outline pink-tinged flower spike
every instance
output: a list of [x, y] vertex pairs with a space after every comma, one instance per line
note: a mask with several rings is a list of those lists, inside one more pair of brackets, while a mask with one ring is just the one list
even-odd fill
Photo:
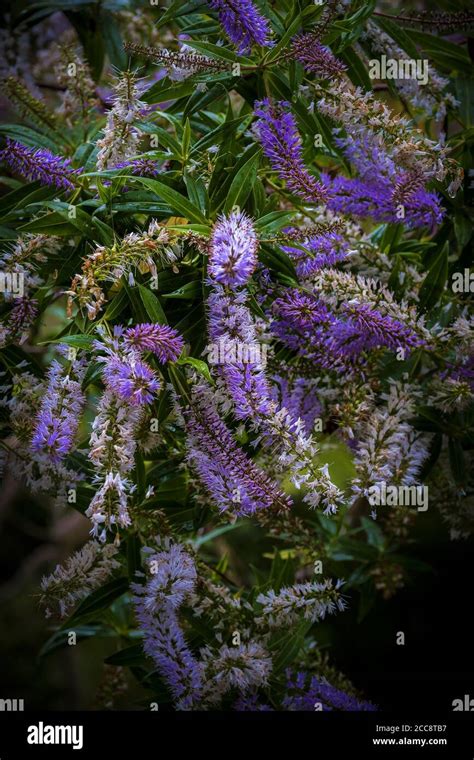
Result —
[[0, 346], [4, 345], [8, 342], [19, 342], [20, 344], [26, 341], [33, 323], [37, 316], [38, 312], [38, 304], [36, 300], [26, 296], [15, 300], [13, 307], [9, 313], [6, 324], [0, 326]]
[[316, 204], [326, 200], [328, 195], [326, 188], [307, 170], [302, 157], [302, 143], [295, 120], [290, 110], [290, 104], [286, 102], [271, 103], [269, 98], [255, 103], [255, 114], [259, 117], [254, 128], [256, 135], [262, 146], [265, 154], [270, 161], [272, 167], [287, 184], [288, 189], [293, 193], [308, 202]]
[[75, 176], [80, 170], [74, 170], [70, 165], [70, 160], [63, 157], [52, 154], [49, 150], [29, 148], [18, 142], [7, 138], [7, 147], [0, 152], [0, 157], [13, 171], [29, 181], [39, 181], [43, 185], [50, 186], [70, 191], [74, 190], [75, 186], [74, 182]]
[[219, 20], [229, 38], [238, 48], [239, 53], [244, 54], [249, 52], [252, 45], [271, 46], [270, 38], [271, 32], [268, 20], [262, 15], [251, 0], [210, 0], [209, 4], [213, 9], [218, 11]]
[[129, 347], [138, 351], [148, 351], [154, 353], [160, 362], [175, 361], [179, 358], [184, 347], [184, 340], [175, 329], [165, 325], [144, 323], [125, 330], [123, 337], [124, 344]]
[[233, 212], [228, 217], [222, 216], [217, 223], [212, 234], [208, 271], [211, 278], [216, 281], [232, 288], [246, 284], [254, 271], [257, 263], [256, 255], [258, 244], [257, 237], [251, 219], [243, 212]]
[[334, 56], [330, 49], [322, 44], [316, 32], [312, 32], [299, 35], [292, 40], [292, 51], [297, 61], [301, 63], [306, 71], [313, 73], [318, 77], [324, 79], [340, 77], [346, 70], [346, 66]]

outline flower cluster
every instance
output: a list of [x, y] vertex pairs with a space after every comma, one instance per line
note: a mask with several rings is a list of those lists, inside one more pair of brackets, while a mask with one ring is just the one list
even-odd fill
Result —
[[146, 104], [139, 100], [138, 84], [133, 73], [125, 71], [118, 80], [115, 87], [115, 97], [112, 109], [108, 112], [107, 121], [103, 137], [96, 143], [99, 150], [97, 157], [97, 166], [98, 170], [113, 168], [135, 156], [138, 152], [138, 147], [141, 133], [136, 123], [146, 112]]
[[159, 266], [173, 265], [178, 257], [179, 248], [173, 246], [168, 231], [154, 220], [143, 233], [129, 233], [116, 245], [109, 247], [100, 245], [83, 261], [82, 272], [74, 277], [69, 292], [69, 313], [71, 313], [73, 301], [77, 300], [78, 304], [86, 309], [89, 319], [93, 320], [102, 309], [107, 299], [103, 289], [105, 283], [113, 284], [123, 276], [127, 277], [130, 283], [134, 283], [133, 272], [150, 273], [152, 277], [156, 277]]
[[172, 693], [177, 709], [190, 710], [200, 699], [202, 688], [202, 678], [201, 669], [198, 662], [190, 651], [179, 623], [178, 611], [195, 586], [197, 574], [193, 560], [180, 545], [174, 544], [155, 554], [149, 553], [148, 566], [152, 574], [146, 585], [134, 584], [133, 589], [135, 593], [134, 601], [137, 618], [145, 635], [144, 650], [152, 658]]
[[302, 143], [295, 120], [291, 112], [289, 103], [285, 102], [272, 103], [268, 99], [255, 103], [255, 114], [258, 118], [254, 128], [256, 136], [262, 145], [265, 154], [270, 161], [272, 167], [285, 182], [290, 191], [307, 202], [317, 204], [327, 199], [327, 193], [323, 185], [307, 170], [302, 157]]
[[[370, 711], [374, 708], [338, 669], [341, 647], [347, 645], [343, 611], [360, 603], [360, 615], [377, 604], [368, 626], [383, 613], [383, 604], [419, 571], [412, 551], [446, 523], [453, 540], [474, 534], [472, 459], [474, 383], [473, 319], [470, 315], [472, 220], [459, 188], [470, 164], [467, 95], [469, 52], [463, 30], [447, 41], [441, 33], [444, 14], [432, 14], [436, 38], [414, 31], [423, 14], [387, 17], [375, 4], [335, 0], [324, 3], [241, 0], [175, 3], [161, 12], [123, 0], [101, 4], [97, 14], [80, 2], [74, 12], [6, 19], [13, 36], [0, 63], [1, 86], [11, 105], [13, 123], [2, 125], [0, 223], [0, 400], [2, 505], [18, 492], [18, 511], [1, 526], [25, 555], [25, 567], [53, 559], [41, 582], [40, 605], [63, 620], [43, 651], [54, 649], [79, 619], [91, 634], [113, 638], [113, 663], [129, 662], [140, 693], [167, 710], [305, 711]], [[391, 57], [406, 72], [415, 49], [430, 58], [426, 79], [373, 80], [371, 56]], [[114, 683], [123, 701], [128, 680], [123, 666], [108, 668], [94, 703], [115, 707]], [[74, 511], [89, 540], [71, 540], [71, 556], [55, 551]], [[22, 517], [34, 542], [16, 540]], [[424, 522], [428, 501], [443, 518]], [[396, 31], [408, 19], [409, 32]]]
[[370, 703], [345, 692], [331, 685], [326, 679], [300, 672], [292, 674], [290, 670], [287, 674], [287, 685], [288, 693], [284, 700], [284, 708], [290, 711], [347, 711], [377, 711], [376, 707]]
[[252, 0], [210, 0], [209, 5], [218, 12], [219, 20], [231, 42], [237, 46], [239, 53], [248, 53], [253, 44], [264, 46], [270, 45], [271, 32], [269, 22], [260, 12]]
[[288, 510], [292, 502], [268, 476], [238, 446], [219, 414], [208, 388], [201, 385], [194, 388], [190, 407], [184, 413], [187, 434], [188, 462], [197, 473], [206, 489], [212, 496], [220, 511], [231, 510], [236, 514], [249, 515], [260, 509]]
[[338, 580], [333, 587], [332, 581], [328, 580], [322, 583], [310, 582], [283, 588], [277, 593], [272, 590], [265, 594], [260, 594], [257, 598], [257, 602], [263, 606], [261, 617], [256, 621], [261, 625], [268, 626], [274, 628], [290, 625], [298, 620], [301, 612], [304, 619], [314, 623], [323, 619], [328, 614], [332, 614], [345, 609], [345, 603], [339, 592], [342, 582]]
[[71, 168], [70, 159], [66, 159], [61, 156], [55, 155], [45, 148], [29, 148], [19, 142], [7, 138], [7, 147], [0, 152], [0, 160], [4, 161], [13, 172], [30, 181], [39, 181], [42, 185], [54, 187], [60, 190], [73, 191], [76, 185], [76, 176], [81, 170]]
[[52, 614], [51, 605], [55, 606], [60, 616], [65, 617], [71, 608], [93, 591], [101, 587], [120, 566], [116, 556], [119, 549], [112, 544], [102, 545], [92, 539], [73, 555], [69, 557], [63, 565], [58, 565], [50, 575], [42, 578], [41, 585], [42, 596], [40, 602], [46, 609], [46, 613], [48, 617]]
[[[81, 387], [81, 381], [87, 368], [84, 360], [72, 360], [70, 368], [53, 359], [48, 374], [44, 397], [39, 411], [31, 444], [32, 450], [36, 455], [53, 464], [58, 464], [63, 461], [73, 446], [85, 400]], [[63, 350], [67, 354], [68, 349], [64, 345]]]

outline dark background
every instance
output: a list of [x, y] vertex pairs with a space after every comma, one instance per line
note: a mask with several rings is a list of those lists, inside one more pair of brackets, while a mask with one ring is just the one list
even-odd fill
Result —
[[[471, 590], [473, 541], [450, 541], [446, 527], [434, 509], [424, 514], [413, 543], [402, 551], [431, 566], [431, 571], [411, 573], [407, 585], [388, 601], [378, 596], [370, 611], [361, 621], [358, 617], [358, 592], [348, 591], [348, 609], [320, 624], [317, 629], [318, 645], [330, 655], [330, 663], [347, 676], [360, 691], [383, 711], [397, 712], [401, 709], [415, 715], [451, 712], [453, 700], [468, 694], [474, 697], [474, 669], [472, 655], [472, 597]], [[92, 709], [107, 706], [97, 700], [96, 692], [104, 674], [103, 659], [117, 648], [117, 639], [86, 640], [38, 659], [38, 652], [54, 630], [37, 604], [40, 578], [87, 536], [88, 524], [79, 514], [57, 521], [47, 505], [25, 493], [8, 476], [0, 493], [0, 575], [0, 697], [24, 698], [26, 709]], [[128, 674], [129, 692], [114, 700], [114, 709], [138, 707], [147, 696]], [[395, 644], [398, 631], [405, 632], [405, 646]], [[245, 539], [242, 535], [242, 555], [245, 551]]]

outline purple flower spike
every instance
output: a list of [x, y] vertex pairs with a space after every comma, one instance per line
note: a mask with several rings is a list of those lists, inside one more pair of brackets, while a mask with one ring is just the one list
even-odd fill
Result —
[[326, 679], [315, 676], [310, 677], [309, 686], [305, 685], [308, 679], [307, 673], [298, 672], [294, 677], [291, 672], [287, 672], [287, 685], [288, 693], [283, 702], [284, 709], [291, 711], [309, 711], [314, 712], [317, 703], [322, 711], [377, 711], [377, 707], [369, 702], [359, 699], [331, 685]]
[[29, 328], [35, 319], [38, 313], [38, 302], [34, 299], [25, 296], [17, 300], [12, 309], [9, 315], [9, 327], [13, 333], [19, 332]]
[[215, 226], [212, 237], [209, 264], [209, 274], [213, 280], [233, 288], [246, 284], [256, 267], [257, 237], [251, 219], [243, 212], [233, 212], [228, 217], [222, 216]]
[[219, 20], [229, 38], [237, 47], [240, 54], [248, 53], [252, 45], [271, 46], [270, 36], [271, 32], [268, 20], [264, 17], [250, 0], [210, 0], [209, 5], [218, 12]]
[[368, 135], [364, 137], [348, 135], [344, 138], [337, 138], [336, 143], [343, 149], [346, 156], [358, 172], [359, 176], [350, 178], [342, 176], [331, 178], [326, 174], [322, 174], [322, 180], [329, 193], [328, 206], [332, 211], [362, 218], [370, 218], [377, 222], [404, 223], [408, 228], [425, 227], [433, 228], [442, 221], [444, 214], [438, 195], [425, 189], [425, 181], [420, 173], [402, 171], [381, 144], [372, 140]]
[[202, 483], [216, 503], [220, 511], [230, 510], [238, 515], [247, 516], [259, 510], [273, 507], [286, 512], [292, 505], [291, 499], [279, 489], [269, 476], [254, 463], [237, 444], [228, 428], [219, 415], [212, 398], [204, 386], [195, 387], [192, 404], [185, 414], [186, 427], [188, 435], [188, 462], [197, 473]]
[[152, 159], [146, 158], [140, 158], [127, 162], [120, 162], [113, 168], [118, 169], [126, 168], [129, 169], [131, 174], [135, 176], [154, 178], [159, 176], [160, 172], [156, 162]]
[[30, 448], [49, 463], [60, 464], [71, 450], [78, 427], [85, 398], [81, 388], [81, 381], [85, 366], [80, 362], [68, 373], [58, 361], [54, 360], [51, 365], [48, 375], [48, 382], [38, 416]]
[[296, 195], [311, 203], [319, 203], [326, 199], [328, 192], [318, 180], [309, 173], [303, 161], [302, 154], [302, 144], [295, 120], [290, 110], [290, 104], [286, 102], [271, 103], [268, 99], [255, 103], [255, 113], [259, 118], [255, 126], [255, 132], [272, 167], [287, 184], [288, 189]]
[[299, 35], [293, 39], [292, 49], [296, 58], [304, 67], [307, 71], [312, 73], [321, 78], [327, 78], [338, 77], [342, 75], [347, 67], [335, 57], [329, 48], [325, 47], [318, 38], [315, 32]]
[[134, 601], [137, 618], [144, 633], [144, 651], [153, 660], [172, 693], [178, 710], [187, 710], [195, 708], [199, 701], [202, 689], [202, 675], [200, 665], [193, 655], [186, 642], [178, 617], [179, 608], [194, 589], [198, 577], [193, 560], [180, 545], [173, 545], [168, 549], [150, 556], [150, 567], [154, 567], [155, 571], [145, 585], [132, 584], [132, 589], [135, 593]]
[[270, 388], [265, 375], [261, 354], [263, 348], [257, 341], [255, 326], [252, 315], [245, 303], [246, 299], [245, 293], [227, 292], [218, 284], [208, 298], [209, 316], [209, 331], [214, 348], [221, 347], [223, 355], [223, 362], [218, 362], [220, 373], [224, 380], [235, 405], [235, 416], [239, 419], [251, 418], [255, 421], [260, 420], [271, 412], [270, 395]]
[[71, 168], [69, 159], [52, 154], [49, 150], [29, 148], [18, 142], [7, 138], [7, 147], [0, 152], [0, 158], [15, 172], [30, 181], [39, 180], [41, 184], [71, 191], [75, 188], [74, 182], [75, 176], [80, 170], [75, 170]]
[[347, 241], [339, 234], [335, 232], [327, 232], [310, 236], [301, 241], [302, 248], [297, 248], [285, 245], [281, 247], [294, 261], [297, 274], [303, 279], [310, 277], [322, 268], [334, 266], [347, 258], [349, 246]]
[[422, 340], [408, 328], [399, 321], [387, 316], [383, 316], [380, 312], [372, 308], [367, 304], [352, 304], [346, 306], [344, 310], [350, 318], [351, 324], [356, 328], [360, 335], [366, 336], [368, 342], [374, 346], [385, 346], [395, 351], [399, 348], [404, 348], [408, 350], [424, 344]]
[[159, 379], [151, 368], [137, 356], [132, 354], [121, 358], [114, 356], [108, 357], [104, 367], [104, 381], [111, 391], [124, 400], [134, 405], [139, 405], [152, 403], [161, 386]]
[[124, 344], [135, 350], [142, 351], [149, 351], [155, 354], [162, 363], [169, 361], [175, 361], [179, 358], [184, 346], [184, 340], [175, 329], [166, 325], [143, 323], [128, 329], [124, 331]]

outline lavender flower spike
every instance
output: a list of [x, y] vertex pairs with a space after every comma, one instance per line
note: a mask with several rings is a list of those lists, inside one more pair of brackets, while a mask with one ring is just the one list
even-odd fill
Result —
[[233, 212], [228, 217], [222, 216], [215, 226], [212, 236], [209, 265], [209, 274], [213, 280], [233, 288], [245, 284], [249, 279], [256, 267], [256, 253], [258, 244], [257, 237], [251, 219], [243, 212]]
[[346, 69], [346, 66], [333, 55], [330, 49], [324, 46], [320, 41], [317, 33], [311, 32], [306, 34], [302, 34], [295, 37], [292, 42], [292, 50], [296, 60], [300, 62], [306, 70], [323, 79], [335, 77], [340, 77]]
[[185, 412], [188, 453], [188, 461], [195, 471], [208, 492], [215, 501], [221, 511], [232, 510], [235, 514], [248, 516], [260, 509], [273, 508], [285, 511], [291, 507], [291, 499], [283, 493], [267, 474], [256, 465], [238, 446], [229, 430], [218, 414], [213, 396], [205, 386], [196, 386], [193, 390], [192, 404]]
[[187, 646], [178, 618], [178, 610], [195, 587], [197, 576], [195, 565], [192, 559], [180, 545], [174, 544], [167, 549], [150, 555], [148, 565], [152, 573], [145, 586], [132, 584], [136, 614], [140, 627], [144, 632], [144, 650], [153, 660], [166, 681], [175, 700], [177, 709], [182, 710], [192, 709], [200, 700], [202, 685], [202, 668]]
[[318, 203], [326, 199], [328, 192], [307, 169], [302, 159], [302, 144], [295, 120], [290, 110], [290, 104], [284, 101], [272, 104], [267, 98], [255, 104], [255, 113], [259, 118], [255, 126], [255, 132], [272, 167], [287, 184], [288, 189], [296, 195], [311, 203]]
[[305, 686], [308, 677], [306, 673], [300, 672], [293, 676], [291, 672], [287, 672], [287, 688], [289, 692], [283, 701], [282, 705], [285, 710], [292, 711], [315, 711], [315, 705], [319, 704], [322, 711], [376, 711], [377, 707], [370, 703], [359, 699], [331, 685], [325, 678], [311, 677], [309, 686]]
[[139, 351], [149, 351], [155, 354], [160, 362], [175, 361], [179, 358], [184, 346], [184, 340], [175, 329], [167, 325], [143, 323], [127, 329], [124, 333], [124, 343], [126, 346]]
[[74, 182], [75, 176], [79, 171], [71, 168], [69, 159], [52, 154], [49, 150], [29, 148], [20, 143], [7, 138], [7, 147], [0, 152], [0, 158], [15, 172], [30, 181], [39, 181], [43, 185], [53, 186], [57, 188], [72, 191], [75, 187]]
[[108, 357], [104, 365], [104, 381], [107, 387], [120, 398], [134, 405], [148, 404], [153, 402], [156, 393], [160, 390], [161, 384], [159, 379], [151, 368], [136, 355], [132, 353], [121, 358], [113, 356]]
[[71, 449], [79, 423], [80, 417], [85, 400], [81, 387], [81, 381], [86, 367], [81, 361], [69, 371], [55, 359], [51, 365], [48, 375], [48, 382], [38, 416], [36, 425], [31, 444], [32, 451], [54, 464], [60, 463], [67, 455]]
[[240, 54], [248, 53], [252, 45], [271, 46], [270, 38], [271, 32], [268, 21], [259, 11], [251, 0], [210, 0], [209, 5], [218, 12], [219, 20], [229, 38], [237, 47]]

